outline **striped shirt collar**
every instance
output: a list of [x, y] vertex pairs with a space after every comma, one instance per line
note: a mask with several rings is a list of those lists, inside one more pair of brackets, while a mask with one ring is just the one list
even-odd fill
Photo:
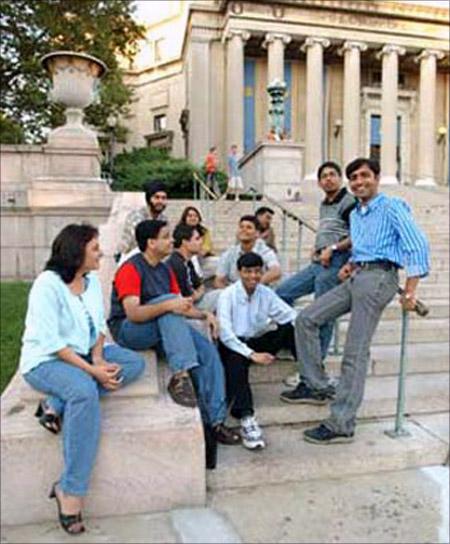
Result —
[[375, 197], [370, 200], [367, 205], [363, 207], [360, 201], [358, 201], [356, 207], [356, 211], [362, 215], [366, 214], [377, 209], [388, 197], [383, 193], [378, 193]]

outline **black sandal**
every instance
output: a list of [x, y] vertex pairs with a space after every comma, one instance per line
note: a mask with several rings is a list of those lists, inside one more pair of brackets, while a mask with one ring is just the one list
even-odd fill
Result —
[[61, 510], [61, 504], [59, 499], [56, 493], [56, 486], [59, 482], [55, 482], [53, 485], [48, 498], [54, 498], [56, 501], [58, 512], [58, 516], [61, 527], [69, 534], [73, 535], [77, 535], [85, 532], [85, 528], [83, 524], [79, 530], [70, 530], [76, 524], [82, 524], [82, 518], [81, 512], [77, 514], [69, 515], [63, 514]]
[[54, 434], [58, 434], [61, 429], [61, 420], [59, 416], [53, 413], [48, 413], [48, 407], [45, 400], [41, 400], [38, 405], [35, 415], [38, 419], [40, 424], [46, 429]]

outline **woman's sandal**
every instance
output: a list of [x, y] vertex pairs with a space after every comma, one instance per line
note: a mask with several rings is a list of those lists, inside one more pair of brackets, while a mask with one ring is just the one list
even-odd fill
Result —
[[[77, 514], [71, 515], [67, 515], [62, 513], [60, 501], [56, 493], [56, 486], [59, 482], [55, 482], [53, 485], [48, 498], [54, 498], [56, 501], [58, 512], [58, 516], [61, 527], [69, 534], [74, 535], [80, 534], [85, 532], [85, 528], [82, 522], [82, 517], [81, 512]], [[75, 530], [71, 530], [75, 524], [79, 524], [79, 529]]]
[[61, 429], [61, 420], [59, 416], [53, 413], [48, 412], [48, 407], [45, 400], [41, 400], [38, 405], [35, 415], [38, 419], [40, 424], [46, 429], [54, 434], [58, 434]]

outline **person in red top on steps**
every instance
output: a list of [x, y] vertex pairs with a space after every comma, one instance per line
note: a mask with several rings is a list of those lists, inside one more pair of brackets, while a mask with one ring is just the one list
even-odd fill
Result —
[[209, 151], [205, 159], [206, 181], [209, 188], [216, 193], [217, 196], [219, 196], [220, 190], [217, 181], [216, 177], [218, 168], [218, 159], [216, 147], [212, 146]]
[[168, 385], [168, 392], [176, 403], [193, 408], [198, 404], [204, 424], [211, 428], [217, 441], [231, 445], [240, 443], [240, 435], [223, 424], [227, 417], [223, 368], [216, 346], [188, 324], [185, 318], [206, 319], [212, 330], [213, 336], [217, 336], [217, 322], [212, 314], [198, 310], [193, 305], [192, 297], [182, 297], [175, 275], [171, 268], [162, 261], [171, 252], [172, 240], [166, 222], [158, 220], [144, 220], [136, 226], [136, 239], [140, 253], [129, 258], [115, 273], [111, 298], [111, 309], [108, 324], [112, 335], [119, 345], [137, 350], [161, 347], [170, 368], [174, 373]]

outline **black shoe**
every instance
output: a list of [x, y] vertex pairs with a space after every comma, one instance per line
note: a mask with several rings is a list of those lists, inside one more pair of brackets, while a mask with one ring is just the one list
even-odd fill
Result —
[[196, 394], [190, 378], [188, 374], [175, 373], [172, 377], [168, 385], [168, 391], [174, 401], [175, 402], [183, 406], [193, 408], [197, 406]]
[[240, 433], [228, 427], [222, 423], [216, 425], [213, 429], [214, 434], [217, 441], [218, 442], [225, 445], [236, 445], [241, 443], [241, 437]]
[[320, 424], [319, 426], [311, 429], [305, 430], [303, 434], [305, 441], [317, 444], [328, 444], [345, 443], [349, 443], [354, 441], [354, 433], [349, 434], [345, 434], [337, 433], [329, 429], [324, 424]]
[[288, 403], [299, 404], [325, 405], [334, 397], [335, 393], [334, 387], [329, 386], [320, 391], [312, 389], [307, 386], [305, 382], [300, 382], [296, 388], [292, 390], [287, 390], [281, 393], [280, 400]]
[[203, 425], [205, 444], [205, 461], [206, 469], [211, 470], [216, 469], [217, 459], [217, 442], [214, 430], [212, 428], [210, 425], [205, 424]]

